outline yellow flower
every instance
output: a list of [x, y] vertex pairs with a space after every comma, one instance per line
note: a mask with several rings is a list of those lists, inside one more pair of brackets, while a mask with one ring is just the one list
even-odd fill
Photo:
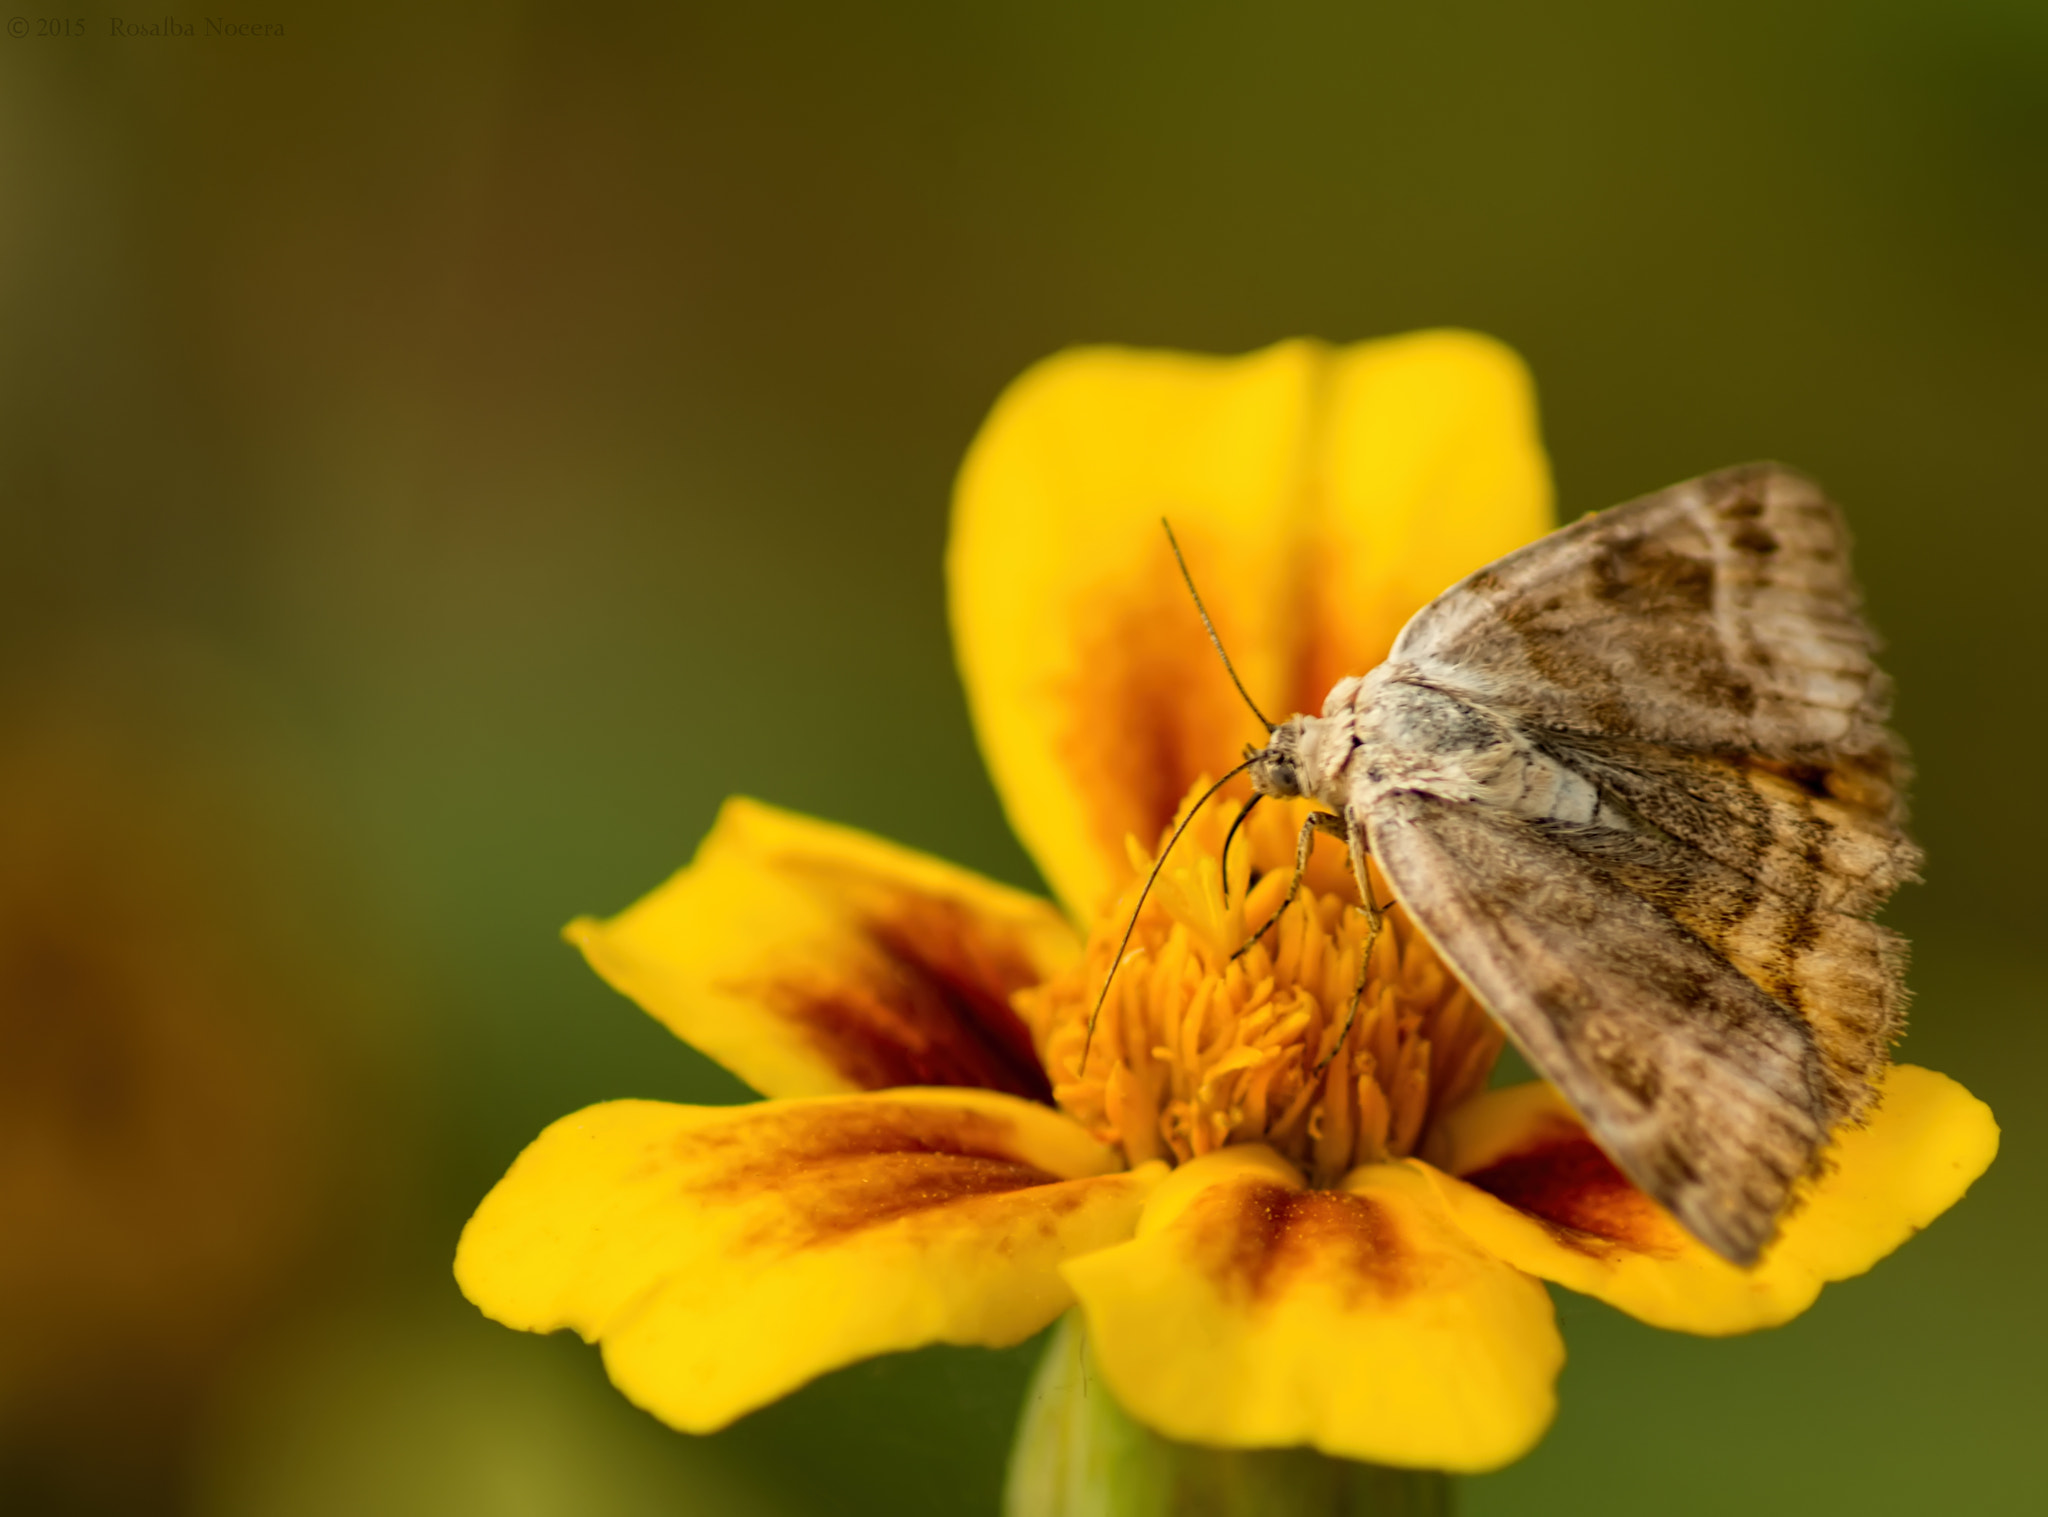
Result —
[[1452, 1470], [1485, 1470], [1519, 1457], [1547, 1427], [1563, 1353], [1543, 1279], [1598, 1297], [1650, 1323], [1698, 1333], [1736, 1333], [1789, 1320], [1833, 1280], [1861, 1273], [1948, 1207], [1992, 1160], [1997, 1132], [1985, 1107], [1938, 1073], [1899, 1067], [1870, 1126], [1841, 1135], [1829, 1167], [1756, 1269], [1740, 1270], [1702, 1248], [1618, 1173], [1547, 1085], [1485, 1090], [1500, 1035], [1396, 909], [1375, 953], [1356, 1025], [1338, 1042], [1365, 944], [1344, 861], [1318, 857], [1301, 899], [1257, 948], [1230, 959], [1284, 892], [1300, 808], [1263, 807], [1222, 871], [1223, 807], [1195, 820], [1143, 910], [1088, 1047], [1087, 1023], [1154, 848], [1204, 776], [1230, 763], [1250, 732], [1172, 567], [1157, 521], [1170, 516], [1249, 688], [1281, 711], [1318, 709], [1327, 686], [1380, 660], [1405, 618], [1458, 577], [1546, 530], [1550, 493], [1524, 370], [1508, 351], [1469, 333], [1434, 332], [1335, 350], [1299, 341], [1233, 361], [1107, 349], [1065, 353], [1029, 372], [1003, 399], [966, 460], [948, 566], [958, 651], [982, 743], [1012, 819], [1066, 909], [854, 832], [734, 799], [688, 869], [619, 917], [568, 929], [602, 976], [769, 1098], [733, 1109], [615, 1101], [561, 1119], [522, 1155], [464, 1232], [456, 1272], [468, 1297], [502, 1323], [599, 1340], [614, 1383], [675, 1427], [706, 1432], [860, 1357], [937, 1342], [1010, 1345], [1079, 1302], [1105, 1379], [1134, 1416], [1174, 1439], [1238, 1447], [1307, 1445], [1354, 1460]]

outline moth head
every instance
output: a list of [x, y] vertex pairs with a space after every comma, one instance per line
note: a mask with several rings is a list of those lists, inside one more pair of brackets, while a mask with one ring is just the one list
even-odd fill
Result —
[[1247, 745], [1245, 752], [1248, 774], [1255, 793], [1261, 797], [1292, 798], [1303, 794], [1299, 781], [1299, 763], [1304, 720], [1297, 716], [1272, 728], [1270, 739], [1263, 749]]

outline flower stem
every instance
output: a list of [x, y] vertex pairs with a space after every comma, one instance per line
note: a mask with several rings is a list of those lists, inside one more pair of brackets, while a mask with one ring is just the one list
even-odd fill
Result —
[[1394, 1469], [1333, 1458], [1311, 1449], [1227, 1449], [1177, 1443], [1137, 1423], [1116, 1403], [1094, 1367], [1079, 1313], [1071, 1313], [1056, 1327], [1034, 1379], [1011, 1457], [1005, 1504], [1006, 1517], [1447, 1517], [1452, 1509], [1450, 1481], [1440, 1472]]

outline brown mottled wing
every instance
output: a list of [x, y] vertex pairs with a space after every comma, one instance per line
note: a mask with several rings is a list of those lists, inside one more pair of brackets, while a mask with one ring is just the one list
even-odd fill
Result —
[[1901, 752], [1885, 726], [1891, 686], [1872, 660], [1874, 641], [1861, 619], [1841, 515], [1809, 479], [1766, 462], [1724, 470], [1586, 518], [1507, 556], [1447, 590], [1409, 622], [1391, 659], [1535, 727], [1562, 733], [1663, 743], [1694, 751], [1750, 756], [1895, 820], [1903, 781]]
[[1717, 757], [1641, 741], [1584, 738], [1552, 733], [1538, 737], [1550, 756], [1596, 786], [1602, 798], [1600, 818], [1585, 824], [1546, 823], [1545, 836], [1609, 876], [1746, 976], [1805, 1029], [1818, 1061], [1819, 1090], [1828, 1127], [1861, 1119], [1874, 1099], [1878, 1079], [1905, 1024], [1904, 941], [1867, 919], [1918, 866], [1921, 854], [1898, 825], [1896, 790], [1882, 812], [1863, 805], [1851, 794], [1829, 795], [1833, 771], [1820, 765], [1821, 779], [1802, 785], [1754, 759]]
[[1814, 1167], [1831, 1127], [1862, 1116], [1903, 1019], [1900, 940], [1867, 920], [1920, 859], [1902, 830], [1904, 757], [1886, 725], [1890, 685], [1873, 661], [1838, 512], [1809, 481], [1768, 463], [1724, 471], [1579, 521], [1455, 585], [1408, 624], [1392, 655], [1408, 676], [1497, 713], [1541, 756], [1587, 780], [1600, 796], [1594, 816], [1546, 817], [1410, 792], [1379, 801], [1369, 819], [1372, 846], [1418, 922], [1625, 1170], [1719, 1252], [1747, 1261], [1770, 1236], [1794, 1181]]
[[1797, 1019], [1699, 939], [1681, 930], [1624, 880], [1544, 833], [1539, 825], [1489, 808], [1412, 791], [1386, 796], [1364, 820], [1378, 864], [1422, 930], [1544, 1075], [1563, 1092], [1622, 1170], [1718, 1253], [1749, 1263], [1771, 1235], [1795, 1182], [1808, 1171], [1827, 1131], [1812, 1043]]

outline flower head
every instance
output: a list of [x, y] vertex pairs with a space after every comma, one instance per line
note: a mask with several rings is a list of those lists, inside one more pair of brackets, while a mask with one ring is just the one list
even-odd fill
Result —
[[1549, 1422], [1563, 1348], [1541, 1280], [1557, 1281], [1667, 1328], [1722, 1334], [1783, 1322], [1951, 1206], [1996, 1150], [1989, 1111], [1941, 1075], [1900, 1067], [1868, 1127], [1839, 1135], [1830, 1165], [1759, 1266], [1743, 1271], [1707, 1251], [1621, 1175], [1547, 1085], [1485, 1089], [1501, 1036], [1396, 905], [1372, 940], [1345, 860], [1317, 857], [1299, 897], [1251, 949], [1238, 952], [1286, 895], [1303, 805], [1266, 805], [1225, 860], [1226, 810], [1196, 816], [1140, 908], [1137, 887], [1177, 817], [1248, 733], [1167, 557], [1157, 519], [1170, 515], [1248, 686], [1310, 711], [1335, 679], [1378, 663], [1404, 620], [1447, 584], [1545, 529], [1549, 490], [1522, 368], [1498, 345], [1463, 333], [1428, 333], [1338, 350], [1294, 342], [1236, 361], [1099, 349], [1050, 359], [1012, 387], [975, 445], [962, 476], [949, 569], [957, 643], [982, 744], [1014, 822], [1065, 909], [874, 839], [741, 800], [730, 803], [691, 866], [622, 916], [569, 929], [600, 974], [769, 1098], [731, 1109], [616, 1101], [563, 1118], [532, 1144], [475, 1215], [456, 1261], [464, 1291], [501, 1322], [600, 1340], [615, 1383], [674, 1426], [707, 1431], [855, 1358], [935, 1342], [1011, 1344], [1079, 1303], [1107, 1382], [1132, 1414], [1173, 1438], [1242, 1448], [1306, 1444], [1349, 1458], [1444, 1469], [1487, 1469], [1524, 1453]]
[[[1455, 1108], [1484, 1089], [1503, 1035], [1397, 908], [1376, 939], [1369, 931], [1346, 864], [1312, 857], [1312, 879], [1277, 918], [1292, 877], [1296, 833], [1286, 816], [1255, 812], [1229, 859], [1230, 889], [1220, 861], [1230, 818], [1212, 807], [1194, 819], [1132, 924], [1124, 901], [1096, 918], [1081, 962], [1014, 998], [1050, 1075], [1056, 1103], [1134, 1164], [1156, 1158], [1179, 1164], [1233, 1145], [1265, 1144], [1326, 1189], [1359, 1165], [1402, 1159], [1416, 1153], [1433, 1116]], [[1153, 861], [1134, 851], [1131, 865], [1142, 880]]]

